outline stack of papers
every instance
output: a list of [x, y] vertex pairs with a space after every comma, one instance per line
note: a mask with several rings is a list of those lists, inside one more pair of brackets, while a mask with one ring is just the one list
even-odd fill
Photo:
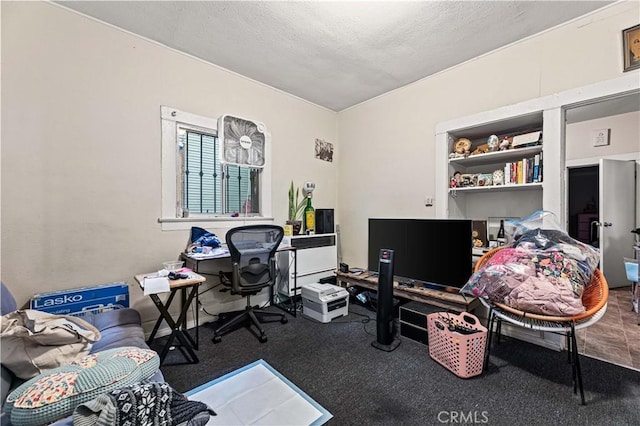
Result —
[[157, 294], [157, 293], [168, 292], [170, 291], [170, 286], [168, 277], [145, 277], [142, 283], [142, 286], [144, 290], [144, 295]]

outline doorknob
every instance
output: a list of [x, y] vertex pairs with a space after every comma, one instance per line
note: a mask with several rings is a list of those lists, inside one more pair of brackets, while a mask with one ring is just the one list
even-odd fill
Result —
[[612, 226], [612, 223], [608, 222], [600, 222], [594, 221], [590, 224], [593, 226], [599, 226], [608, 227]]

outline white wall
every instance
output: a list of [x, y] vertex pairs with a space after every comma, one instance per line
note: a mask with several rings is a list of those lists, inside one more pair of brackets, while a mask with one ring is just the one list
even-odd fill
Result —
[[[640, 151], [640, 112], [632, 112], [575, 123], [567, 124], [565, 136], [566, 148], [566, 160], [568, 161], [590, 158], [598, 158], [614, 156], [624, 154], [632, 154]], [[599, 129], [610, 129], [609, 145], [605, 146], [594, 147], [592, 141], [592, 132]]]
[[622, 75], [621, 31], [636, 24], [640, 11], [640, 2], [620, 3], [557, 28], [519, 42], [349, 109], [339, 114], [340, 164], [339, 220], [341, 224], [343, 261], [355, 266], [367, 264], [367, 218], [372, 217], [435, 217], [436, 206], [425, 207], [424, 198], [435, 194], [434, 175], [435, 128], [437, 123], [614, 78]]
[[184, 111], [215, 118], [227, 112], [265, 122], [273, 138], [273, 223], [284, 224], [287, 217], [287, 191], [291, 180], [300, 185], [307, 180], [315, 181], [314, 203], [315, 207], [337, 208], [337, 152], [332, 163], [314, 159], [315, 137], [337, 143], [336, 114], [287, 94], [77, 14], [50, 3], [30, 2], [2, 2], [2, 280], [13, 290], [20, 305], [39, 292], [121, 281], [129, 282], [134, 307], [138, 308], [147, 322], [157, 317], [157, 310], [134, 284], [134, 275], [160, 269], [162, 261], [176, 259], [187, 243], [189, 231], [162, 231], [157, 219], [161, 216], [160, 131], [160, 105], [167, 105]]
[[[629, 160], [635, 159], [637, 163], [636, 169], [640, 170], [640, 112], [632, 112], [575, 123], [567, 124], [565, 137], [566, 145], [566, 161], [571, 164], [597, 164], [597, 159], [606, 157]], [[594, 147], [591, 139], [593, 131], [598, 129], [610, 129], [609, 140], [609, 145], [605, 146]], [[640, 178], [636, 177], [636, 227], [640, 227]]]

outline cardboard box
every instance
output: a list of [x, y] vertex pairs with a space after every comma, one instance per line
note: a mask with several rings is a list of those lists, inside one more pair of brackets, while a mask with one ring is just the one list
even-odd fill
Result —
[[30, 308], [36, 310], [54, 314], [65, 315], [83, 316], [109, 310], [129, 307], [129, 291], [127, 283], [113, 283], [102, 285], [64, 290], [46, 293], [41, 293], [33, 295], [30, 302]]

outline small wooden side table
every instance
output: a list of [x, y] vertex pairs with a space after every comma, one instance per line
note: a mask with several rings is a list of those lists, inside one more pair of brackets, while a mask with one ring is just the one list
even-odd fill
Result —
[[[207, 279], [193, 272], [188, 272], [189, 278], [173, 280], [169, 280], [170, 286], [170, 293], [165, 303], [163, 303], [158, 294], [149, 294], [150, 297], [159, 311], [160, 315], [147, 342], [150, 346], [153, 341], [162, 321], [165, 320], [171, 329], [171, 333], [160, 354], [160, 363], [163, 363], [175, 339], [179, 341], [181, 345], [176, 345], [181, 351], [187, 362], [192, 364], [200, 362], [194, 351], [198, 349], [199, 335], [199, 318], [197, 308], [195, 317], [196, 327], [196, 334], [195, 341], [187, 331], [186, 324], [188, 310], [194, 299], [198, 302], [198, 292], [200, 284]], [[179, 290], [181, 294], [181, 302], [180, 313], [176, 321], [174, 320], [169, 311], [170, 306]], [[154, 273], [136, 275], [135, 278], [141, 289], [144, 289], [144, 279], [158, 276]]]

